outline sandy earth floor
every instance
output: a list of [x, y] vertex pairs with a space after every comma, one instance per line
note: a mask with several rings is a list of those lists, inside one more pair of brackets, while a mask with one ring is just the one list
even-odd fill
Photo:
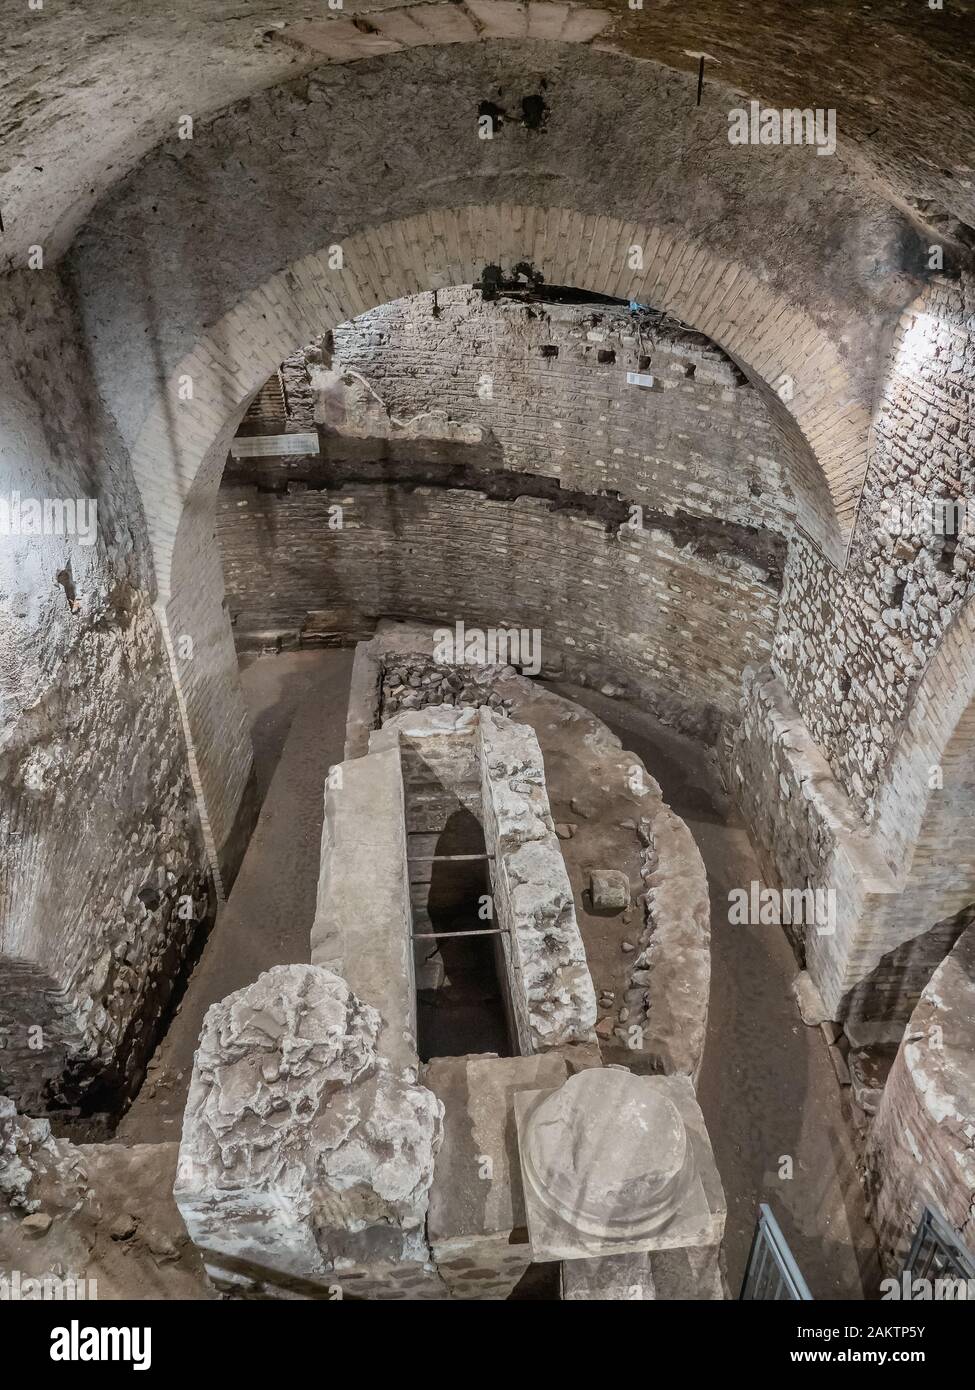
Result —
[[[865, 1220], [862, 1191], [855, 1172], [853, 1129], [821, 1033], [801, 1024], [790, 988], [798, 966], [784, 934], [776, 927], [730, 926], [727, 916], [728, 891], [762, 877], [746, 832], [721, 791], [714, 764], [704, 748], [627, 707], [576, 687], [556, 686], [558, 691], [590, 709], [642, 760], [661, 786], [665, 800], [691, 829], [707, 868], [712, 906], [712, 975], [708, 1035], [698, 1092], [726, 1192], [728, 1212], [725, 1252], [729, 1286], [738, 1294], [760, 1201], [770, 1204], [816, 1299], [875, 1297], [880, 1278], [872, 1232]], [[779, 1179], [780, 1160], [786, 1155], [793, 1159], [792, 1180]]]
[[[816, 1298], [862, 1298], [877, 1287], [874, 1249], [855, 1172], [852, 1131], [821, 1034], [801, 1025], [789, 987], [798, 967], [783, 935], [775, 928], [729, 926], [727, 919], [727, 891], [761, 876], [748, 837], [724, 800], [712, 762], [702, 748], [627, 708], [575, 687], [554, 687], [600, 717], [644, 762], [695, 836], [708, 872], [712, 899], [712, 986], [708, 1040], [699, 1092], [729, 1202], [726, 1259], [730, 1288], [738, 1293], [759, 1202], [769, 1201]], [[118, 1139], [130, 1144], [178, 1139], [194, 1053], [206, 1008], [277, 962], [307, 960], [317, 880], [323, 787], [328, 767], [341, 759], [352, 652], [326, 649], [244, 660], [242, 680], [252, 716], [258, 778], [264, 799], [260, 819], [228, 902], [219, 917], [169, 1032], [157, 1051], [146, 1083], [118, 1130]], [[778, 1176], [783, 1157], [794, 1161], [791, 1181]]]
[[251, 714], [258, 784], [264, 804], [227, 904], [221, 909], [178, 1011], [153, 1060], [145, 1084], [119, 1127], [118, 1138], [129, 1144], [179, 1139], [193, 1059], [207, 1008], [278, 963], [308, 961], [319, 866], [324, 787], [328, 769], [343, 757], [346, 711], [353, 653], [349, 650], [296, 651], [242, 662], [242, 683]]

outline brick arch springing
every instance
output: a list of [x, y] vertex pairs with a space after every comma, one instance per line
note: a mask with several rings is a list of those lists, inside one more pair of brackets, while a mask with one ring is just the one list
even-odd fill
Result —
[[[274, 368], [298, 345], [378, 304], [432, 289], [477, 281], [485, 265], [530, 262], [547, 281], [637, 300], [666, 311], [714, 340], [742, 364], [785, 422], [800, 525], [830, 557], [840, 559], [865, 469], [868, 421], [836, 350], [805, 312], [774, 293], [742, 265], [715, 257], [706, 247], [642, 223], [585, 215], [567, 209], [495, 205], [437, 211], [368, 229], [342, 241], [342, 269], [331, 268], [329, 246], [281, 271], [228, 312], [182, 359], [147, 414], [132, 451], [133, 468], [144, 504], [159, 586], [158, 611], [167, 641], [210, 856], [219, 880], [232, 872], [246, 832], [251, 749], [213, 532], [213, 505], [230, 440], [249, 402]], [[642, 269], [630, 268], [632, 247], [641, 248]]]
[[892, 893], [871, 898], [863, 937], [865, 974], [853, 992], [857, 1006], [871, 1016], [906, 1022], [931, 976], [970, 919], [964, 910], [975, 903], [975, 740], [975, 599], [969, 599], [946, 631], [917, 686], [877, 804], [874, 844], [893, 874]]

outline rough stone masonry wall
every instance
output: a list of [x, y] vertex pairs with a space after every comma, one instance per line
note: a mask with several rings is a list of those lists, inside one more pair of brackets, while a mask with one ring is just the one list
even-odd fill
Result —
[[[953, 282], [938, 276], [902, 319], [888, 360], [874, 422], [873, 448], [846, 572], [840, 574], [800, 539], [790, 549], [773, 664], [839, 781], [868, 821], [915, 685], [946, 630], [971, 592], [975, 560], [975, 503], [969, 528], [953, 549], [926, 522], [932, 497], [975, 498], [975, 432], [972, 409], [975, 375], [975, 279], [966, 275]], [[914, 506], [912, 521], [898, 526], [892, 508]]]
[[[456, 703], [488, 708], [534, 730], [546, 762], [546, 790], [551, 802], [561, 800], [572, 814], [572, 798], [579, 789], [599, 787], [604, 795], [626, 788], [625, 804], [618, 809], [617, 853], [639, 867], [630, 888], [642, 907], [643, 926], [637, 937], [638, 951], [623, 955], [624, 969], [607, 974], [601, 957], [600, 1005], [608, 994], [613, 1006], [612, 1035], [598, 1030], [603, 1056], [637, 1070], [698, 1076], [704, 1052], [710, 981], [710, 926], [707, 876], [689, 828], [663, 801], [659, 786], [641, 763], [593, 714], [540, 684], [515, 674], [510, 667], [445, 667], [432, 661], [433, 629], [383, 621], [373, 639], [357, 646], [351, 685], [346, 744], [346, 758], [360, 758], [370, 743], [369, 731], [398, 710], [394, 723], [431, 704]], [[588, 948], [594, 923], [585, 919], [591, 860], [577, 848], [587, 842], [577, 825], [560, 847], [574, 886], [577, 916]], [[588, 958], [595, 985], [596, 966], [591, 954]]]
[[[971, 402], [975, 371], [975, 287], [969, 277], [954, 282], [938, 279], [904, 317], [892, 350], [875, 422], [873, 455], [846, 573], [833, 569], [798, 535], [790, 548], [772, 664], [778, 682], [746, 681], [743, 714], [727, 764], [729, 780], [765, 853], [771, 877], [792, 888], [807, 881], [836, 887], [841, 931], [832, 939], [806, 934], [813, 977], [835, 1017], [847, 1013], [906, 1020], [934, 967], [964, 923], [956, 915], [975, 899], [975, 850], [963, 822], [970, 772], [947, 752], [953, 729], [945, 714], [975, 695], [975, 662], [951, 629], [971, 592], [975, 553], [975, 486]], [[944, 497], [967, 501], [969, 522], [955, 545], [932, 527], [931, 500]], [[941, 665], [918, 706], [919, 679], [936, 659]], [[930, 776], [941, 766], [944, 793]]]
[[[205, 866], [174, 693], [152, 607], [152, 579], [141, 512], [122, 449], [93, 404], [94, 393], [76, 342], [70, 305], [53, 275], [37, 272], [8, 278], [0, 288], [4, 352], [0, 372], [0, 457], [5, 499], [84, 498], [97, 501], [97, 542], [89, 546], [66, 534], [39, 538], [0, 534], [0, 840], [4, 847], [0, 884], [0, 1087], [30, 1111], [54, 1102], [75, 1104], [95, 1078], [102, 1083], [101, 1104], [136, 1085], [159, 1017], [198, 922], [208, 914]], [[187, 921], [176, 916], [182, 895], [194, 904]]]

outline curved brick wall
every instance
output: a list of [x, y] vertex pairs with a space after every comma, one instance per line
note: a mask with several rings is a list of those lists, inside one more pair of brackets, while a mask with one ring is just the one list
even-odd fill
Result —
[[[228, 601], [239, 647], [345, 639], [368, 632], [379, 615], [539, 628], [545, 665], [624, 692], [713, 736], [718, 719], [734, 710], [744, 662], [767, 657], [785, 543], [778, 532], [790, 519], [779, 428], [743, 374], [708, 340], [670, 324], [654, 330], [624, 309], [484, 302], [475, 290], [454, 290], [394, 302], [335, 331], [335, 364], [347, 381], [319, 405], [321, 457], [230, 460], [219, 497], [218, 530]], [[245, 420], [246, 431], [315, 430], [315, 372], [300, 354], [284, 363], [277, 419], [266, 405]], [[655, 374], [653, 388], [628, 385], [627, 374], [641, 368]], [[329, 527], [329, 508], [342, 506], [342, 530]], [[631, 505], [639, 509], [640, 528], [630, 528]], [[525, 494], [546, 481], [548, 497]]]
[[897, 1273], [925, 1204], [931, 1205], [975, 1252], [975, 1150], [972, 1143], [975, 1120], [975, 1076], [971, 1067], [975, 1046], [975, 928], [968, 928], [934, 974], [912, 1016], [889, 1076], [882, 1100], [868, 1139], [867, 1164], [873, 1203], [873, 1219], [887, 1273]]
[[531, 499], [498, 503], [475, 493], [443, 489], [349, 488], [340, 493], [347, 523], [341, 532], [328, 531], [328, 508], [335, 495], [306, 491], [275, 498], [231, 486], [221, 491], [218, 531], [231, 593], [231, 609], [243, 624], [254, 611], [277, 631], [344, 639], [368, 633], [379, 616], [401, 616], [451, 624], [462, 617], [469, 625], [538, 627], [547, 670], [556, 671], [563, 659], [574, 677], [587, 668], [594, 682], [620, 683], [668, 717], [714, 733], [715, 715], [735, 708], [743, 662], [767, 652], [774, 620], [775, 592], [735, 570], [682, 554], [665, 534], [649, 531], [623, 541], [599, 522], [551, 511], [547, 503]]

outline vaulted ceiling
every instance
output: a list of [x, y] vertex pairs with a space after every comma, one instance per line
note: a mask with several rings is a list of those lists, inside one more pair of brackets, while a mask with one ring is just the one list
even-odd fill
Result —
[[508, 0], [476, 0], [408, 5], [402, 0], [367, 0], [338, 9], [276, 0], [176, 0], [144, 6], [128, 0], [102, 0], [95, 6], [48, 1], [34, 10], [23, 0], [0, 0], [5, 62], [0, 84], [0, 267], [22, 264], [29, 245], [42, 245], [48, 263], [60, 255], [101, 195], [160, 140], [171, 137], [182, 113], [198, 117], [327, 62], [348, 62], [425, 43], [461, 43], [480, 38], [574, 39], [693, 75], [705, 54], [705, 101], [736, 92], [779, 106], [834, 107], [843, 151], [894, 202], [943, 235], [967, 241], [975, 224], [975, 10], [969, 0], [947, 0], [939, 10], [920, 0], [813, 5], [786, 0], [644, 0], [643, 8], [630, 9], [623, 0], [589, 0], [588, 5], [524, 5]]

